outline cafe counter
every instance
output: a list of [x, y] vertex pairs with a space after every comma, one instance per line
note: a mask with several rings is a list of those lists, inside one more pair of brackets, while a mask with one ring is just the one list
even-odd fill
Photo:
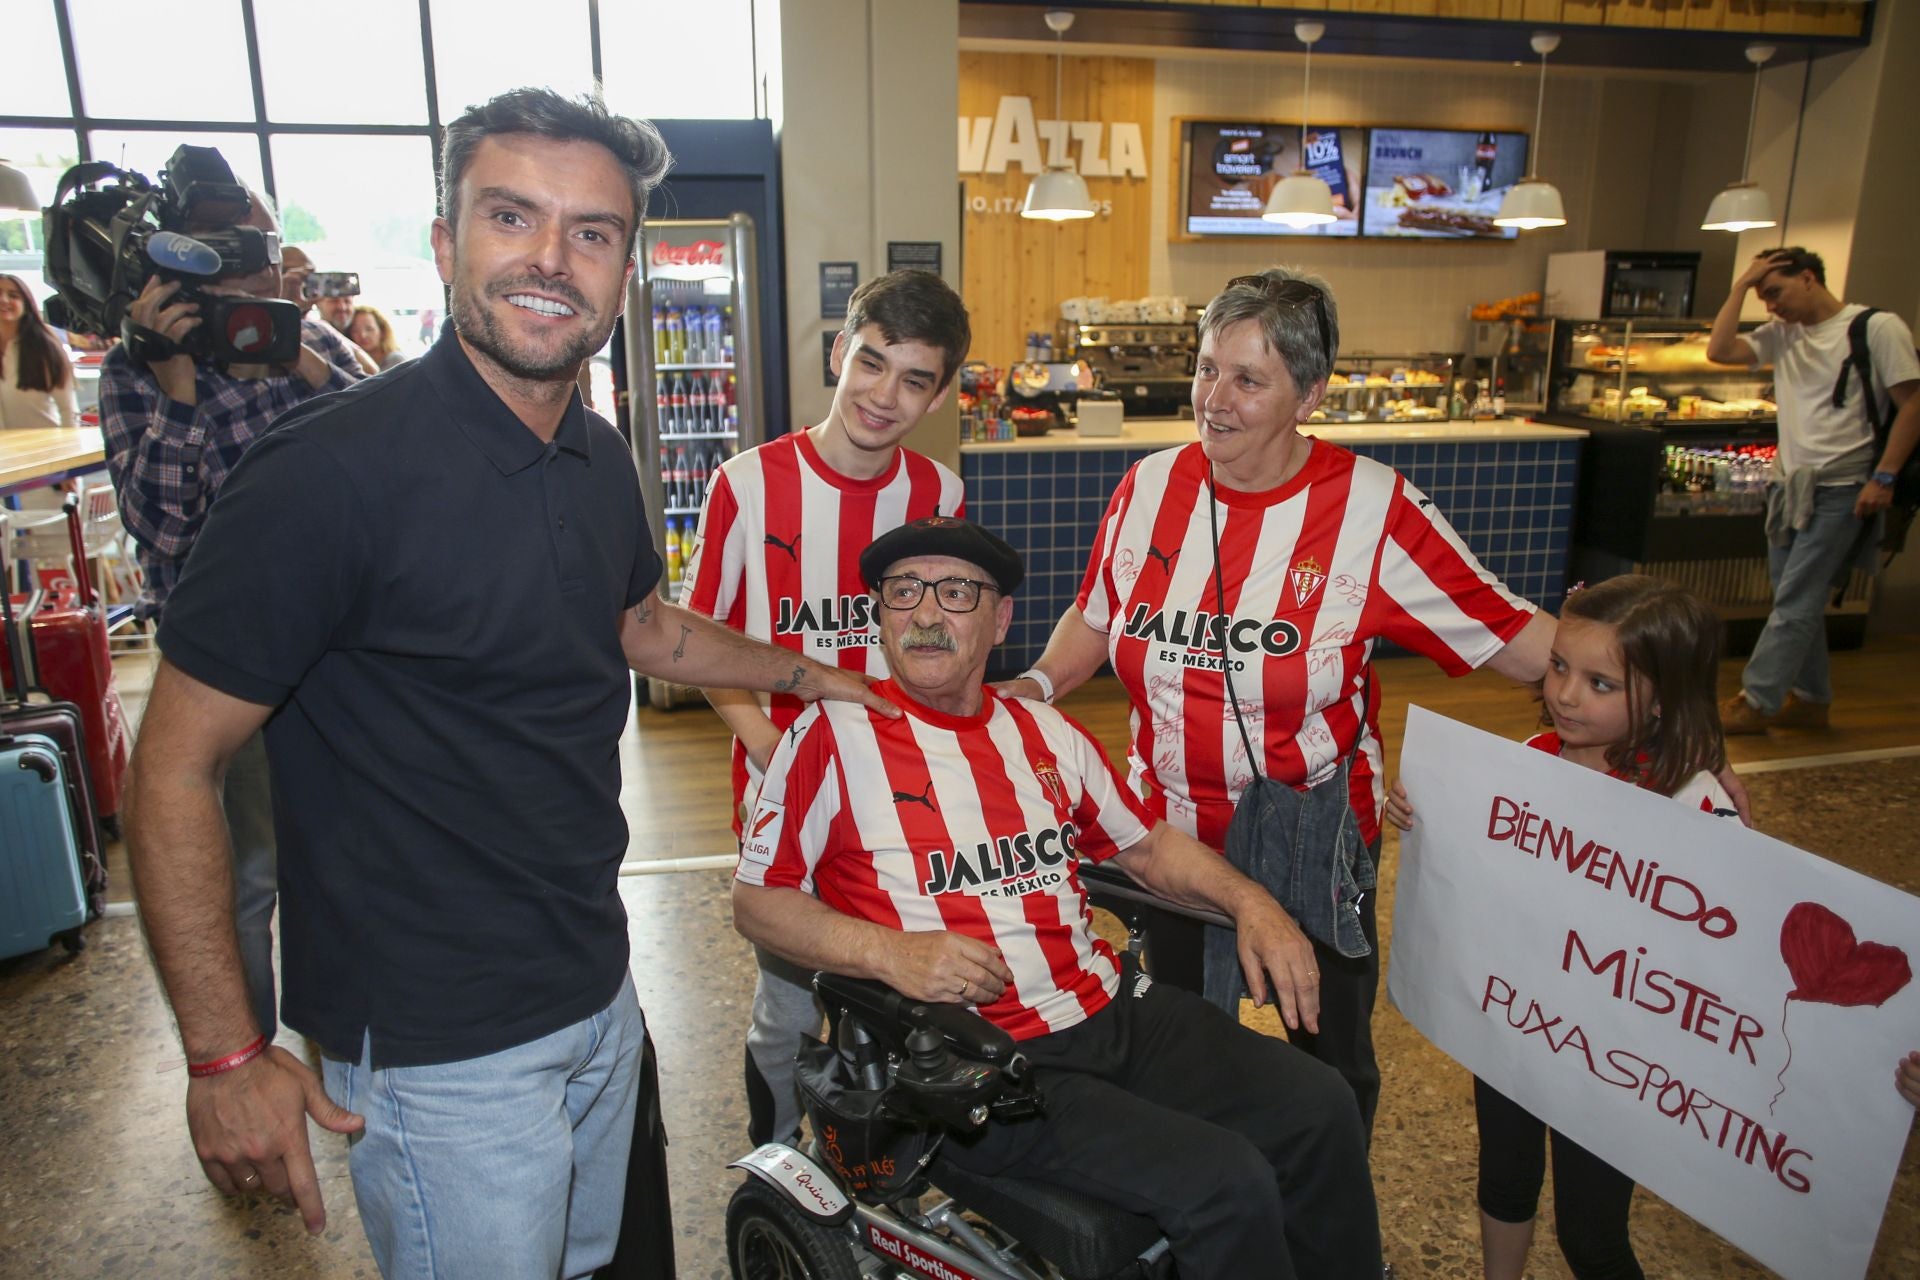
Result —
[[[1555, 612], [1565, 592], [1579, 462], [1587, 431], [1511, 418], [1491, 421], [1361, 425], [1309, 424], [1306, 433], [1391, 466], [1429, 497], [1485, 565], [1515, 593]], [[1192, 418], [1142, 418], [1125, 421], [1118, 436], [1086, 436], [1060, 429], [1042, 436], [960, 444], [960, 460], [969, 516], [1008, 539], [1025, 557], [1027, 572], [1008, 637], [995, 654], [989, 673], [994, 679], [1024, 670], [1039, 657], [1059, 616], [1072, 604], [1087, 566], [1099, 520], [1128, 468], [1148, 454], [1194, 440]]]

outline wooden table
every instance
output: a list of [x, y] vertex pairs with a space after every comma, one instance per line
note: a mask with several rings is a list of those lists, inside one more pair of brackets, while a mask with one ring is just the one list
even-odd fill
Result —
[[102, 432], [94, 427], [73, 428], [36, 428], [0, 430], [0, 497], [50, 485], [70, 477], [106, 469]]

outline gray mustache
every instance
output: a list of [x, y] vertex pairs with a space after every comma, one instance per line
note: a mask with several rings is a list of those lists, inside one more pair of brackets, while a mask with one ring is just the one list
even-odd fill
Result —
[[957, 646], [951, 634], [942, 626], [933, 626], [923, 627], [916, 625], [910, 627], [903, 637], [902, 644], [906, 648], [932, 647], [951, 652], [956, 650]]

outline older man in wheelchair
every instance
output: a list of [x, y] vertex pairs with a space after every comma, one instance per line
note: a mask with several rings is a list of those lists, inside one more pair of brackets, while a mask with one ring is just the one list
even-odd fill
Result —
[[[815, 703], [782, 739], [746, 829], [733, 894], [736, 927], [752, 941], [814, 971], [833, 1031], [827, 1044], [802, 1048], [799, 1080], [813, 1131], [811, 1157], [774, 1143], [738, 1163], [751, 1173], [729, 1212], [729, 1252], [738, 1276], [861, 1275], [1278, 1278], [1378, 1280], [1382, 1273], [1377, 1215], [1353, 1093], [1333, 1070], [1280, 1040], [1255, 1034], [1194, 994], [1158, 984], [1094, 933], [1085, 882], [1106, 859], [1155, 897], [1229, 918], [1255, 1001], [1273, 997], [1289, 1027], [1317, 1025], [1312, 946], [1268, 894], [1202, 845], [1147, 815], [1085, 730], [1046, 704], [1005, 697], [981, 683], [990, 651], [1006, 635], [1022, 562], [1006, 542], [963, 520], [933, 516], [885, 534], [860, 556], [892, 677], [878, 687], [904, 714], [892, 720], [851, 704]], [[949, 1198], [925, 1207], [930, 1186]]]

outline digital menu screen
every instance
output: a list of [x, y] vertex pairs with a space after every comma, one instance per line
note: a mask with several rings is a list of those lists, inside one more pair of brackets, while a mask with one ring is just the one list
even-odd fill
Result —
[[1512, 239], [1518, 229], [1494, 226], [1493, 220], [1509, 188], [1527, 174], [1527, 134], [1502, 132], [1373, 128], [1369, 132], [1361, 234], [1370, 237], [1445, 239]]
[[[1288, 236], [1354, 237], [1359, 231], [1358, 213], [1366, 130], [1358, 128], [1306, 130], [1306, 164], [1302, 164], [1300, 125], [1193, 122], [1184, 126], [1189, 157], [1182, 229], [1189, 235]], [[1302, 167], [1325, 180], [1332, 191], [1336, 222], [1305, 228], [1294, 228], [1262, 220], [1268, 197], [1281, 180]]]

